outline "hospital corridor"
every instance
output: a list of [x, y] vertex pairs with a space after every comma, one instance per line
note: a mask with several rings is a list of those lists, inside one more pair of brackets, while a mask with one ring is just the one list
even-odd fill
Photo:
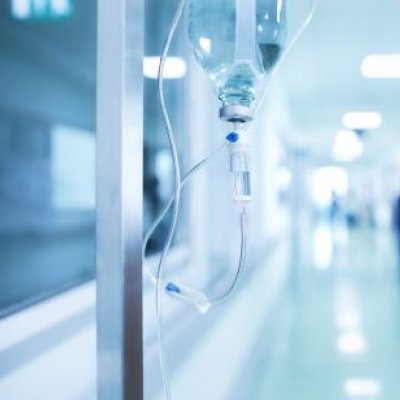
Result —
[[3, 0], [0, 4], [0, 400], [400, 400], [400, 2], [393, 0], [44, 0]]

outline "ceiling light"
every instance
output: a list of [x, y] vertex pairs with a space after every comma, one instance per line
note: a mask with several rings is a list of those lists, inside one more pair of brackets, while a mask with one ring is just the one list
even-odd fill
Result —
[[[164, 75], [164, 79], [178, 79], [183, 78], [186, 74], [187, 67], [185, 62], [182, 58], [178, 57], [167, 57], [165, 62]], [[143, 64], [143, 72], [145, 77], [152, 79], [157, 79], [160, 62], [160, 57], [153, 56], [151, 57], [145, 57]]]
[[361, 67], [361, 71], [364, 77], [369, 78], [385, 78], [400, 79], [400, 54], [383, 54], [381, 55], [370, 55], [364, 58]]
[[31, 2], [28, 0], [13, 0], [12, 3], [12, 14], [14, 18], [19, 19], [26, 19], [30, 17], [31, 13]]
[[16, 19], [21, 20], [57, 19], [70, 16], [72, 14], [73, 10], [72, 0], [12, 0], [11, 7], [12, 16]]
[[62, 15], [67, 15], [71, 12], [71, 8], [72, 8], [70, 0], [51, 0], [50, 4], [51, 10], [55, 15], [64, 16]]
[[348, 130], [341, 130], [336, 136], [332, 154], [334, 159], [337, 161], [352, 161], [359, 157], [363, 154], [364, 150], [364, 146], [362, 142], [358, 136], [354, 131]]
[[337, 346], [339, 350], [343, 353], [348, 354], [355, 354], [364, 352], [366, 348], [366, 340], [362, 335], [354, 333], [349, 334], [345, 334], [340, 337], [337, 342]]
[[379, 381], [375, 379], [350, 379], [345, 382], [344, 389], [346, 394], [351, 397], [358, 398], [370, 398], [378, 396], [381, 392], [381, 385]]
[[381, 114], [374, 112], [348, 112], [343, 117], [343, 125], [348, 129], [352, 129], [356, 130], [360, 129], [365, 130], [371, 130], [379, 128], [382, 124], [383, 120]]

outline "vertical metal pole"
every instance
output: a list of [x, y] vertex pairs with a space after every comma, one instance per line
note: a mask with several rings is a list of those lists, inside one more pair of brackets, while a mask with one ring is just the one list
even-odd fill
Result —
[[97, 94], [98, 98], [97, 113], [97, 334], [98, 346], [98, 400], [143, 400], [143, 346], [142, 323], [142, 273], [141, 250], [142, 239], [143, 177], [142, 165], [143, 149], [143, 82], [142, 73], [144, 22], [144, 0], [98, 0], [98, 73]]

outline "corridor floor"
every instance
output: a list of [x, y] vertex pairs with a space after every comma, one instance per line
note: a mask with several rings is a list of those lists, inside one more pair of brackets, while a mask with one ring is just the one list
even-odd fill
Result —
[[[308, 249], [307, 254], [302, 254], [297, 270], [297, 278], [290, 283], [289, 300], [285, 304], [276, 323], [277, 328], [273, 338], [266, 338], [265, 345], [261, 345], [253, 368], [249, 372], [247, 398], [253, 400], [319, 400], [372, 399], [395, 400], [400, 399], [400, 273], [394, 238], [389, 231], [379, 231], [372, 228], [360, 228], [349, 230], [345, 227], [322, 224], [314, 229], [309, 242], [299, 247]], [[272, 351], [269, 343], [272, 339]]]

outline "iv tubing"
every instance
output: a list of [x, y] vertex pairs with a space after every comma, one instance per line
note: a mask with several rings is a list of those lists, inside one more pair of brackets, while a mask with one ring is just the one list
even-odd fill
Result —
[[219, 306], [230, 298], [240, 283], [244, 270], [246, 264], [247, 254], [247, 211], [245, 207], [243, 207], [240, 218], [241, 236], [240, 255], [239, 259], [239, 263], [236, 274], [232, 284], [226, 293], [225, 292], [222, 296], [210, 301], [210, 306]]
[[[199, 292], [202, 295], [207, 298], [208, 306], [218, 306], [228, 300], [235, 291], [240, 282], [246, 264], [247, 252], [247, 211], [245, 207], [243, 207], [240, 217], [240, 236], [241, 240], [240, 249], [240, 254], [235, 277], [231, 285], [227, 291], [219, 297], [209, 300], [206, 296]], [[228, 147], [228, 143], [224, 143], [217, 148], [206, 157], [189, 170], [189, 171], [183, 178], [181, 184], [181, 189], [186, 185], [196, 172], [200, 171], [204, 167], [217, 155], [224, 149]], [[175, 198], [175, 194], [173, 194], [169, 201], [149, 229], [144, 237], [142, 251], [143, 261], [145, 258], [145, 253], [149, 240], [159, 225], [166, 215], [173, 203]], [[145, 272], [151, 280], [153, 284], [157, 285], [157, 278], [148, 267], [145, 267]], [[178, 289], [180, 287], [175, 285]]]
[[[190, 289], [194, 294], [202, 297], [200, 298], [187, 297], [181, 293], [183, 286], [171, 282], [167, 285], [166, 289], [169, 294], [180, 299], [194, 304], [201, 313], [205, 313], [209, 308], [222, 305], [235, 292], [241, 281], [246, 264], [247, 258], [247, 240], [248, 236], [247, 225], [247, 211], [245, 207], [243, 207], [240, 217], [240, 254], [235, 276], [230, 286], [223, 294], [216, 298], [210, 299], [203, 293], [197, 290]], [[153, 223], [152, 227], [147, 234], [145, 240], [148, 240], [143, 244], [146, 245], [149, 238], [156, 227], [166, 214], [173, 201], [174, 197], [172, 197], [170, 201], [159, 216], [157, 220]], [[144, 271], [149, 277], [153, 284], [157, 285], [157, 279], [147, 266]], [[199, 163], [187, 174], [182, 182], [182, 186], [187, 182], [191, 174], [195, 172], [200, 168]], [[196, 304], [196, 300], [200, 300], [202, 304]]]
[[223, 294], [216, 298], [210, 300], [207, 296], [200, 292], [195, 290], [171, 283], [168, 284], [167, 289], [170, 295], [184, 301], [192, 303], [202, 313], [206, 313], [210, 307], [221, 305], [231, 297], [236, 290], [240, 283], [242, 278], [246, 263], [247, 249], [247, 212], [246, 207], [243, 207], [240, 218], [241, 238], [239, 263], [233, 281], [229, 287]]
[[167, 37], [163, 46], [158, 73], [158, 92], [161, 109], [172, 157], [175, 176], [175, 196], [172, 219], [170, 227], [159, 262], [157, 273], [156, 296], [156, 311], [158, 348], [161, 376], [166, 400], [171, 400], [171, 395], [165, 357], [163, 349], [162, 314], [162, 296], [164, 287], [163, 280], [164, 269], [169, 250], [175, 233], [179, 214], [181, 187], [181, 180], [180, 163], [173, 131], [165, 101], [164, 86], [164, 76], [165, 64], [175, 33], [184, 11], [187, 0], [180, 0], [179, 4], [170, 27]]
[[[173, 203], [173, 214], [171, 224], [158, 266], [156, 280], [156, 305], [157, 335], [158, 341], [160, 366], [165, 395], [166, 400], [171, 400], [171, 396], [168, 377], [163, 349], [161, 299], [164, 287], [163, 276], [166, 260], [176, 229], [180, 206], [181, 189], [184, 183], [181, 179], [180, 163], [171, 123], [165, 102], [164, 87], [164, 72], [166, 59], [178, 25], [184, 12], [187, 0], [180, 0], [179, 4], [163, 47], [158, 74], [158, 87], [159, 99], [169, 144], [172, 156], [173, 164], [175, 175], [175, 193], [167, 206], [153, 225], [145, 239], [145, 245], [142, 252], [144, 254], [148, 240], [155, 229], [163, 218], [170, 207]], [[227, 300], [236, 288], [240, 280], [245, 263], [247, 242], [246, 225], [246, 210], [244, 207], [241, 216], [241, 231], [242, 235], [239, 267], [234, 281], [227, 293], [211, 302], [211, 305], [217, 305]], [[312, 11], [307, 19], [289, 46], [288, 49], [295, 43], [308, 25], [315, 10], [315, 6], [316, 2], [314, 0]], [[186, 183], [191, 174], [200, 168], [199, 164], [205, 165], [201, 162], [184, 177]], [[261, 100], [256, 107], [256, 115], [264, 101], [265, 93]], [[266, 92], [269, 85], [267, 85]]]
[[[142, 251], [142, 257], [144, 261], [147, 249], [148, 243], [155, 231], [165, 217], [173, 203], [177, 194], [174, 192], [170, 199], [158, 216], [152, 224], [146, 233], [143, 240]], [[211, 152], [207, 157], [200, 161], [192, 167], [182, 179], [181, 184], [181, 189], [186, 185], [196, 172], [198, 172], [208, 164], [212, 161], [212, 159], [228, 146], [228, 143], [224, 143]], [[157, 279], [153, 273], [145, 266], [145, 271], [148, 275], [153, 283], [156, 285]]]

